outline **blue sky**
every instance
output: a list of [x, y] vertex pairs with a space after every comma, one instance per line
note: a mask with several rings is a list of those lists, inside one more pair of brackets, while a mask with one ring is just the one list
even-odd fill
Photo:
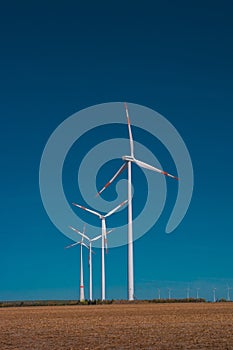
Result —
[[[184, 296], [189, 285], [194, 295], [196, 288], [200, 288], [200, 296], [212, 299], [212, 289], [217, 288], [216, 297], [225, 297], [227, 284], [233, 287], [232, 256], [233, 239], [231, 222], [232, 212], [232, 104], [233, 90], [232, 5], [229, 1], [215, 2], [205, 1], [164, 3], [156, 4], [152, 1], [138, 2], [101, 2], [79, 3], [71, 1], [42, 1], [36, 4], [28, 1], [19, 2], [13, 1], [10, 5], [4, 4], [1, 10], [1, 84], [1, 230], [0, 259], [1, 265], [0, 300], [25, 299], [78, 299], [79, 267], [79, 249], [63, 250], [71, 241], [52, 224], [44, 209], [39, 192], [39, 168], [41, 156], [47, 140], [58, 125], [75, 112], [96, 104], [115, 101], [126, 101], [146, 106], [160, 113], [170, 121], [179, 132], [188, 147], [193, 163], [195, 182], [193, 197], [188, 213], [178, 228], [170, 235], [165, 234], [169, 208], [165, 211], [152, 229], [134, 243], [135, 265], [135, 294], [139, 299], [156, 297], [158, 287], [166, 297], [168, 288], [172, 288], [174, 296]], [[107, 298], [127, 298], [127, 246], [111, 249], [106, 259]], [[100, 251], [96, 249], [94, 272], [94, 297], [100, 298]], [[88, 274], [87, 255], [84, 251], [84, 262], [87, 297], [88, 293]], [[163, 156], [163, 151], [159, 149], [158, 160]], [[67, 175], [72, 166], [67, 164]], [[97, 132], [92, 140], [99, 137]]]

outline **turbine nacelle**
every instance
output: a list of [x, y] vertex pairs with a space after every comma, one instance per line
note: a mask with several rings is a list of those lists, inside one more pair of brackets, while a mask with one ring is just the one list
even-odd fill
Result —
[[122, 156], [122, 160], [129, 162], [134, 162], [135, 160], [136, 159], [132, 156], [130, 156], [124, 155], [126, 156]]

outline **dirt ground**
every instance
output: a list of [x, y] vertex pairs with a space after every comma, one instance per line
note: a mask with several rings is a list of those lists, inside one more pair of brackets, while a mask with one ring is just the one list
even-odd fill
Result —
[[0, 309], [0, 350], [10, 349], [19, 350], [38, 350], [47, 349], [51, 350], [60, 349], [68, 350], [107, 349], [134, 349], [166, 349], [170, 350], [181, 349], [187, 350], [192, 349], [216, 349], [233, 350], [233, 303], [218, 303], [180, 304], [146, 304], [112, 305], [72, 306], [59, 306], [4, 308]]

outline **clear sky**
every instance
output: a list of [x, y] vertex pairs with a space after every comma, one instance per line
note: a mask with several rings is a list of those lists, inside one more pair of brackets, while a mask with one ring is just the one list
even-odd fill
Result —
[[[1, 48], [0, 62], [1, 134], [1, 200], [0, 261], [1, 267], [0, 300], [27, 299], [74, 299], [79, 297], [79, 249], [64, 250], [65, 246], [73, 242], [52, 224], [42, 204], [39, 188], [39, 168], [41, 156], [47, 140], [58, 125], [75, 112], [96, 104], [115, 101], [126, 101], [146, 106], [160, 113], [170, 121], [179, 132], [188, 147], [193, 163], [195, 183], [192, 201], [186, 216], [178, 228], [170, 236], [164, 232], [168, 217], [166, 209], [154, 226], [142, 237], [136, 241], [134, 246], [135, 268], [135, 294], [137, 298], [157, 298], [157, 288], [161, 288], [161, 296], [166, 298], [171, 287], [173, 297], [186, 297], [186, 288], [191, 287], [190, 296], [196, 296], [196, 288], [200, 288], [199, 295], [211, 300], [215, 287], [217, 298], [226, 297], [226, 285], [233, 287], [232, 175], [232, 141], [233, 55], [232, 38], [233, 34], [232, 5], [231, 1], [183, 1], [156, 3], [152, 1], [81, 2], [69, 1], [13, 2], [2, 4], [0, 18]], [[106, 298], [127, 298], [127, 246], [111, 249], [106, 259]], [[100, 298], [100, 250], [96, 249], [94, 272], [93, 297]], [[84, 251], [84, 267], [87, 297], [88, 293], [88, 275], [87, 252]], [[155, 156], [162, 162], [163, 152], [159, 149]], [[100, 140], [97, 130], [93, 135], [92, 142]], [[72, 164], [67, 163], [66, 176], [72, 171]], [[108, 199], [113, 201], [114, 193], [110, 192]], [[70, 197], [72, 183], [67, 188]], [[134, 129], [135, 137], [141, 138]], [[102, 179], [100, 174], [98, 180], [99, 186]]]

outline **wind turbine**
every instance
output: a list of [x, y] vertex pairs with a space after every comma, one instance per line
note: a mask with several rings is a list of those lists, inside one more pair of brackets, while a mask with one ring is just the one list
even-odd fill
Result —
[[99, 195], [120, 175], [127, 167], [128, 171], [128, 300], [134, 300], [134, 276], [133, 253], [133, 238], [132, 217], [132, 191], [131, 184], [132, 180], [131, 163], [135, 164], [142, 168], [148, 169], [178, 180], [178, 178], [166, 172], [148, 164], [139, 160], [134, 157], [134, 144], [132, 134], [130, 121], [128, 109], [126, 102], [125, 104], [126, 116], [128, 125], [128, 129], [130, 145], [130, 156], [121, 156], [124, 163], [110, 180], [98, 193]]
[[161, 293], [160, 288], [157, 288], [158, 294], [158, 298], [160, 301], [161, 297]]
[[230, 285], [227, 285], [227, 301], [228, 301], [232, 300], [230, 298], [230, 290], [233, 289], [228, 286]]
[[216, 288], [213, 288], [213, 302], [216, 302]]
[[[89, 274], [89, 300], [92, 301], [92, 252], [93, 254], [92, 247], [92, 242], [96, 241], [102, 237], [102, 234], [97, 236], [93, 238], [92, 239], [83, 233], [76, 229], [71, 226], [68, 227], [70, 228], [77, 233], [87, 240], [89, 243], [89, 269], [90, 267]], [[106, 233], [108, 234], [114, 230], [110, 230]]]
[[168, 288], [168, 298], [170, 301], [171, 297], [171, 293], [172, 289]]
[[196, 299], [199, 299], [199, 292], [200, 288], [196, 288]]
[[[89, 248], [84, 242], [84, 238], [82, 237], [81, 241], [74, 243], [65, 247], [65, 249], [73, 247], [77, 245], [80, 245], [80, 301], [84, 301], [85, 300], [84, 293], [84, 288], [83, 271], [83, 259], [82, 250], [82, 246], [86, 247], [88, 250]], [[85, 226], [84, 224], [83, 233], [84, 234], [85, 232]]]
[[78, 207], [95, 215], [99, 217], [101, 221], [102, 233], [101, 235], [102, 239], [102, 300], [105, 300], [105, 262], [104, 249], [105, 247], [107, 251], [107, 241], [106, 222], [106, 218], [112, 215], [124, 205], [126, 204], [128, 200], [126, 200], [120, 204], [105, 215], [99, 213], [95, 211], [84, 207], [75, 203], [72, 203], [73, 205]]

